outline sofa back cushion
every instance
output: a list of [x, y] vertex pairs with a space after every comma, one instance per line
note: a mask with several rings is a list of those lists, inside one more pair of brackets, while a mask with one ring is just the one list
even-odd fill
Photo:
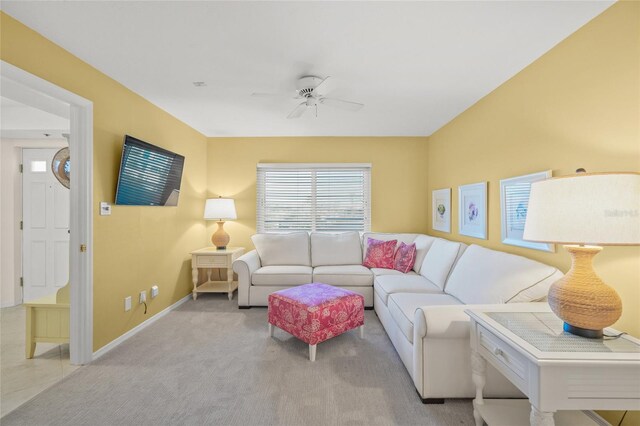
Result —
[[447, 283], [445, 292], [457, 298], [465, 304], [489, 304], [519, 302], [530, 302], [542, 300], [546, 297], [550, 285], [564, 274], [555, 268], [523, 257], [485, 248], [475, 245], [470, 245], [466, 250], [455, 266]]
[[414, 264], [413, 269], [416, 273], [420, 273], [420, 270], [425, 257], [431, 246], [436, 239], [437, 238], [430, 236], [421, 234], [416, 236], [414, 242], [416, 245], [416, 258]]
[[309, 234], [306, 232], [289, 233], [271, 234], [267, 233], [263, 234], [256, 234], [251, 237], [253, 243], [260, 258], [261, 266], [275, 266], [279, 265], [296, 266], [311, 266], [309, 242]]
[[438, 286], [440, 289], [444, 289], [446, 281], [457, 258], [459, 253], [463, 248], [460, 243], [446, 240], [440, 238], [436, 238], [425, 256], [422, 264], [420, 268], [420, 274]]
[[312, 266], [353, 265], [359, 265], [362, 261], [362, 250], [359, 232], [353, 230], [352, 232], [336, 233], [313, 232], [310, 237], [311, 245], [311, 254]]

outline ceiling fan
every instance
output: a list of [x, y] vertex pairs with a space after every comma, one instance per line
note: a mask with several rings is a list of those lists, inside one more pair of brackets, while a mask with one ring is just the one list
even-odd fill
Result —
[[[309, 109], [311, 108], [317, 118], [318, 105], [326, 105], [350, 111], [359, 111], [365, 104], [324, 96], [329, 91], [329, 84], [327, 83], [331, 77], [329, 76], [323, 79], [316, 76], [304, 76], [297, 80], [297, 95], [292, 99], [302, 99], [303, 101], [295, 107], [287, 117], [288, 119], [299, 118]], [[264, 93], [253, 93], [252, 97], [280, 97], [283, 95]]]

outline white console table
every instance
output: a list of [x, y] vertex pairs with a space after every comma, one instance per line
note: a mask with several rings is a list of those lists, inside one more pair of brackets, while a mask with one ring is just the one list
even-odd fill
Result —
[[[640, 410], [640, 340], [624, 335], [616, 339], [588, 339], [563, 332], [561, 321], [543, 304], [540, 312], [509, 312], [497, 310], [465, 310], [471, 319], [472, 371], [476, 392], [474, 403], [474, 415], [477, 426], [482, 426], [484, 420], [489, 426], [506, 425], [515, 426], [520, 425], [549, 426], [565, 424], [598, 425], [598, 418], [580, 410]], [[487, 361], [496, 368], [527, 396], [530, 400], [484, 400], [482, 394], [485, 381], [485, 370]], [[606, 329], [608, 335], [618, 334], [615, 330]]]

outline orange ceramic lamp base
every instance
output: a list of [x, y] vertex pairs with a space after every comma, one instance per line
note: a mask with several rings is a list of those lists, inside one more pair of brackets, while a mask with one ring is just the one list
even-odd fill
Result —
[[224, 221], [217, 221], [218, 227], [215, 233], [212, 234], [211, 240], [214, 246], [216, 246], [218, 250], [225, 250], [230, 240], [230, 236], [224, 229]]
[[564, 248], [572, 255], [572, 265], [570, 270], [564, 277], [553, 284], [549, 290], [548, 299], [549, 304], [554, 313], [565, 322], [565, 331], [585, 337], [599, 338], [603, 336], [603, 329], [613, 324], [620, 318], [622, 311], [622, 305], [621, 300], [616, 291], [605, 283], [596, 275], [592, 265], [593, 258], [603, 249], [598, 246], [580, 246], [568, 245]]

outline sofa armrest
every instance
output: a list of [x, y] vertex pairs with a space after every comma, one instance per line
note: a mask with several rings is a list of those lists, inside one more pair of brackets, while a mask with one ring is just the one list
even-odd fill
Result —
[[252, 250], [238, 258], [233, 263], [233, 270], [238, 274], [238, 302], [239, 306], [249, 306], [249, 293], [251, 282], [251, 277], [254, 272], [261, 267], [261, 263], [260, 258], [256, 250]]
[[[547, 303], [527, 303], [459, 305], [424, 306], [417, 308], [414, 314], [414, 328], [412, 378], [418, 392], [422, 398], [471, 398], [476, 391], [471, 379], [470, 335], [471, 325], [470, 317], [463, 311], [467, 309], [483, 309], [492, 311], [547, 312], [551, 311]], [[489, 365], [487, 373], [489, 383], [484, 393], [495, 395], [495, 397], [522, 397], [521, 392]]]
[[426, 338], [449, 339], [469, 339], [470, 331], [470, 318], [464, 311], [468, 309], [490, 309], [496, 312], [550, 312], [549, 305], [545, 302], [531, 302], [529, 303], [489, 304], [468, 305], [430, 306], [419, 307], [415, 312], [414, 317], [414, 342], [420, 339]]

